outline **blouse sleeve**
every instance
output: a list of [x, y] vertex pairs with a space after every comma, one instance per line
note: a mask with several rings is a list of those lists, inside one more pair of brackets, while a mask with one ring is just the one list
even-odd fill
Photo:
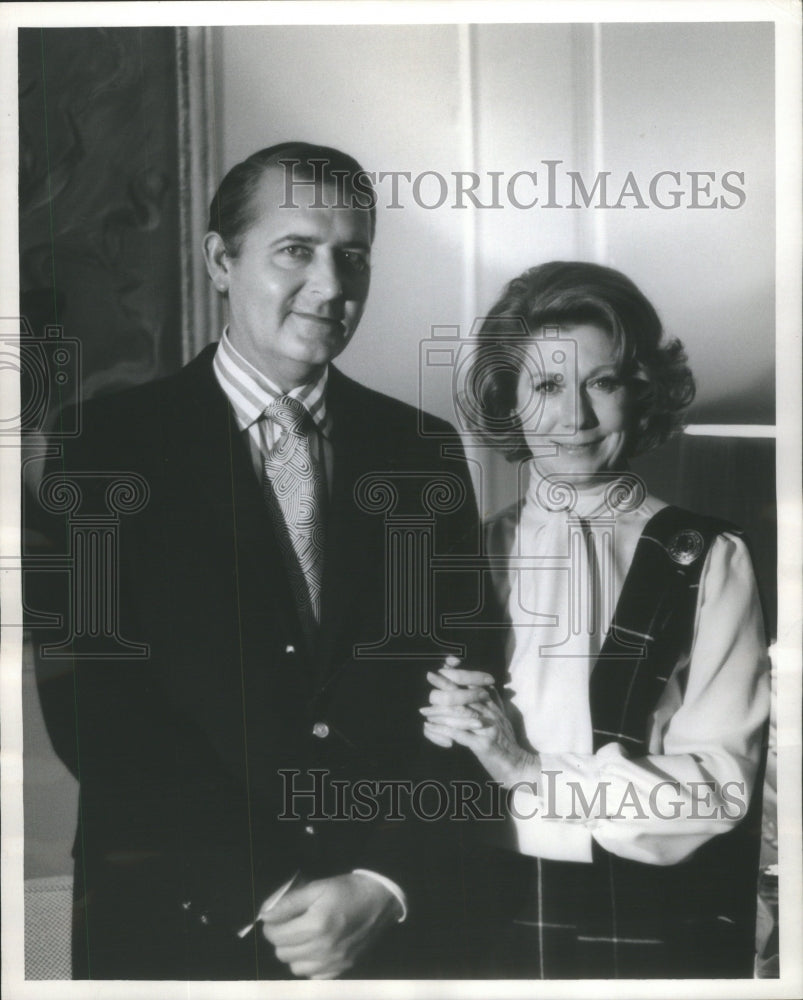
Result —
[[620, 743], [609, 743], [594, 754], [540, 754], [540, 777], [531, 790], [519, 789], [511, 804], [521, 852], [545, 855], [545, 842], [563, 843], [547, 856], [590, 861], [592, 836], [605, 849], [624, 858], [667, 866], [682, 861], [709, 839], [730, 829], [747, 811], [760, 758], [763, 728], [769, 712], [769, 668], [760, 603], [750, 557], [742, 540], [727, 533], [714, 540], [702, 572], [690, 660], [677, 665], [649, 722], [649, 755], [632, 759]]

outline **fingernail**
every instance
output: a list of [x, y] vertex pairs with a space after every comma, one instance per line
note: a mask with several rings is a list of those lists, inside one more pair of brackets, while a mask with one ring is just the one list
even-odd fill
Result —
[[448, 667], [457, 667], [461, 662], [459, 658], [453, 655], [450, 655], [445, 658], [444, 665]]

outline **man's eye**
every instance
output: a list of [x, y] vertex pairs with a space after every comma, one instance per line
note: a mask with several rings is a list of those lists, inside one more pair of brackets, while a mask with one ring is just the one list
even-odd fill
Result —
[[354, 251], [344, 251], [342, 255], [346, 263], [354, 270], [359, 273], [363, 273], [370, 268], [370, 262], [365, 255]]
[[298, 244], [299, 245], [291, 245], [281, 248], [280, 253], [283, 255], [295, 260], [306, 260], [310, 258], [312, 252], [310, 248], [306, 246]]

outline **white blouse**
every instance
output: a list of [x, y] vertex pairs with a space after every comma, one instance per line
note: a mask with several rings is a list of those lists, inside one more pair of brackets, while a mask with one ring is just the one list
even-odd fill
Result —
[[[747, 809], [760, 757], [762, 728], [769, 711], [769, 669], [760, 603], [750, 558], [743, 542], [730, 533], [715, 538], [703, 567], [689, 662], [677, 663], [648, 721], [647, 756], [632, 759], [621, 743], [613, 741], [594, 753], [589, 696], [589, 672], [600, 649], [644, 525], [665, 503], [647, 495], [634, 509], [606, 505], [602, 490], [580, 492], [570, 510], [547, 510], [544, 504], [544, 482], [533, 475], [509, 555], [511, 633], [508, 652], [507, 703], [522, 745], [537, 752], [541, 771], [537, 781], [520, 785], [511, 796], [510, 807], [521, 853], [552, 859], [591, 862], [593, 837], [608, 851], [628, 859], [665, 865], [682, 861], [710, 838], [731, 828]], [[589, 562], [586, 539], [592, 535], [597, 566]]]

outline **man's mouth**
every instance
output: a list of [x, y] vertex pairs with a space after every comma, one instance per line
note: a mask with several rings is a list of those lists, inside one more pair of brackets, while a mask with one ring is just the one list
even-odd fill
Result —
[[293, 314], [305, 322], [311, 324], [316, 324], [329, 329], [342, 329], [344, 325], [342, 318], [338, 317], [305, 312], [298, 310], [293, 310]]

